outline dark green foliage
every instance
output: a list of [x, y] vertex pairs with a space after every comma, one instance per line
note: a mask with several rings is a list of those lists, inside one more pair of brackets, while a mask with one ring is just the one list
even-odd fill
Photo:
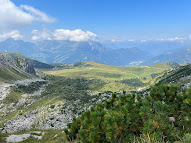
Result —
[[[45, 78], [52, 82], [46, 87], [48, 94], [48, 95], [55, 96], [60, 96], [58, 97], [70, 100], [76, 100], [78, 98], [84, 98], [85, 101], [89, 96], [88, 97], [87, 92], [90, 81], [84, 78], [78, 78], [74, 79], [61, 77], [50, 76]], [[47, 96], [47, 93], [43, 93], [43, 95]]]
[[61, 99], [74, 100], [80, 99], [85, 102], [90, 101], [88, 100], [92, 97], [89, 95], [88, 96], [87, 90], [92, 90], [98, 87], [103, 84], [104, 84], [101, 80], [97, 79], [93, 79], [89, 80], [85, 78], [81, 77], [82, 78], [71, 78], [55, 76], [45, 76], [44, 79], [51, 82], [46, 86], [46, 92], [43, 93], [43, 96], [55, 96], [61, 98]]
[[180, 80], [180, 78], [185, 77], [191, 75], [191, 64], [187, 64], [187, 65], [179, 67], [177, 70], [175, 70], [165, 73], [163, 77], [160, 77], [163, 79], [159, 81], [161, 82], [165, 81], [170, 82], [176, 82]]
[[138, 78], [134, 78], [132, 79], [124, 79], [120, 81], [119, 82], [127, 84], [131, 86], [138, 87], [142, 86], [143, 85], [145, 84]]
[[28, 85], [24, 85], [18, 84], [16, 89], [14, 90], [17, 92], [22, 92], [30, 94], [34, 92], [34, 91], [38, 91], [40, 87], [44, 84], [47, 84], [47, 81], [36, 81], [34, 82], [33, 82]]
[[36, 60], [29, 59], [32, 64], [33, 64], [34, 68], [43, 69], [52, 69], [55, 67], [49, 64], [43, 63]]
[[94, 67], [90, 64], [85, 63], [87, 62], [76, 62], [78, 63], [74, 63], [73, 66], [76, 67], [80, 68], [83, 67]]
[[160, 74], [158, 73], [153, 73], [155, 74], [151, 74], [151, 78], [153, 79]]
[[183, 90], [183, 92], [179, 92], [178, 86], [173, 85], [169, 85], [165, 83], [160, 85], [156, 85], [150, 90], [150, 95], [143, 98], [139, 95], [133, 94], [128, 94], [124, 93], [118, 97], [114, 93], [111, 98], [105, 101], [105, 104], [100, 103], [96, 106], [85, 112], [78, 118], [74, 118], [72, 123], [68, 123], [68, 128], [64, 130], [67, 135], [69, 140], [79, 140], [86, 143], [102, 142], [107, 143], [111, 142], [115, 143], [122, 142], [132, 142], [134, 135], [138, 137], [142, 135], [150, 134], [150, 136], [154, 136], [158, 141], [168, 141], [173, 142], [178, 140], [184, 136], [184, 134], [191, 132], [191, 89], [187, 90]]
[[107, 78], [119, 78], [123, 75], [119, 74], [111, 73], [108, 73], [99, 72], [95, 74], [98, 76], [101, 76]]
[[143, 80], [147, 80], [147, 78], [145, 77], [143, 77]]
[[169, 65], [171, 68], [176, 69], [180, 67], [181, 66], [177, 63], [173, 62], [168, 62], [167, 65]]

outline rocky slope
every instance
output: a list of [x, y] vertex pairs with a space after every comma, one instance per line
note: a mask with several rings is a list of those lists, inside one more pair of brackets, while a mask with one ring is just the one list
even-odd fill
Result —
[[[17, 81], [11, 85], [11, 90], [7, 93], [3, 93], [7, 95], [1, 100], [0, 105], [0, 132], [5, 133], [14, 133], [19, 132], [25, 130], [30, 130], [37, 129], [41, 130], [50, 129], [62, 129], [66, 127], [67, 123], [71, 122], [74, 116], [78, 116], [84, 111], [88, 109], [92, 106], [100, 102], [104, 102], [105, 99], [109, 98], [112, 94], [102, 94], [98, 96], [93, 96], [85, 95], [88, 101], [83, 98], [69, 98], [71, 95], [68, 94], [66, 98], [60, 98], [60, 93], [59, 89], [55, 89], [53, 94], [49, 89], [53, 81], [49, 80], [35, 79], [30, 80], [23, 80]], [[23, 90], [30, 87], [31, 87], [31, 84], [33, 88], [36, 84], [39, 88], [34, 88], [31, 92], [27, 92], [30, 90]], [[72, 86], [68, 87], [63, 84], [64, 89], [69, 88], [70, 92], [72, 92], [73, 88]], [[74, 97], [81, 96], [85, 96], [83, 95], [73, 94]], [[17, 96], [17, 100], [16, 98], [12, 96]]]
[[38, 129], [61, 129], [65, 128], [67, 123], [72, 121], [73, 115], [77, 116], [92, 105], [98, 102], [103, 102], [109, 95], [105, 95], [92, 97], [88, 94], [89, 84], [92, 82], [85, 79], [67, 79], [63, 77], [56, 77], [44, 75], [40, 77], [41, 76], [37, 76], [35, 67], [42, 65], [44, 67], [48, 67], [49, 65], [34, 61], [17, 53], [0, 53], [0, 77], [1, 81], [0, 86], [0, 132], [5, 133], [13, 133], [25, 130]]

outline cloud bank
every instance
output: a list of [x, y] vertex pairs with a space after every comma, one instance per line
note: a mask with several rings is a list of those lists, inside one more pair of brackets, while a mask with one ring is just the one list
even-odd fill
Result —
[[52, 40], [52, 35], [51, 31], [50, 31], [46, 29], [41, 30], [43, 31], [34, 30], [31, 32], [33, 35], [31, 39], [34, 41], [37, 40]]
[[12, 30], [14, 31], [10, 31], [12, 32], [0, 34], [0, 39], [4, 39], [11, 38], [16, 40], [24, 38], [23, 37], [20, 33], [20, 31], [16, 30]]
[[22, 26], [30, 24], [34, 21], [38, 21], [51, 23], [55, 21], [55, 19], [51, 17], [47, 16], [47, 14], [30, 6], [24, 5], [20, 5], [22, 6], [18, 7], [13, 3], [9, 0], [0, 0], [0, 29], [9, 28], [7, 29], [12, 28]]
[[97, 35], [89, 31], [83, 31], [80, 29], [73, 30], [61, 29], [57, 29], [52, 32], [47, 30], [37, 31], [39, 30], [34, 30], [32, 31], [33, 37], [32, 35], [32, 40], [62, 40], [75, 41], [79, 42], [86, 41], [97, 41]]
[[77, 41], [87, 41], [91, 40], [92, 41], [96, 41], [97, 35], [89, 31], [82, 31], [81, 29], [71, 30], [62, 29], [58, 29], [56, 30], [55, 30], [53, 34], [55, 38], [55, 40], [62, 40]]

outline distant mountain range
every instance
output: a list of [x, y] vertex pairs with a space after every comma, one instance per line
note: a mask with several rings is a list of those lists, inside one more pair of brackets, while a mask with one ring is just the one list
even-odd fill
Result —
[[190, 63], [191, 61], [191, 49], [190, 47], [188, 48], [179, 48], [172, 50], [168, 52], [164, 52], [164, 53], [157, 56], [155, 56], [142, 63], [143, 64], [145, 65], [150, 64], [155, 64], [160, 63], [166, 61], [170, 62], [183, 63]]
[[20, 40], [7, 39], [7, 40], [0, 42], [0, 52], [18, 52], [30, 58], [46, 63], [63, 63], [61, 64], [70, 63], [74, 63], [84, 61], [95, 61], [103, 64], [107, 64], [117, 66], [128, 66], [143, 65], [147, 65], [154, 64], [167, 61], [170, 62], [184, 63], [185, 62], [191, 62], [191, 53], [189, 49], [189, 44], [185, 44], [176, 42], [145, 42], [144, 44], [136, 43], [135, 46], [127, 44], [128, 48], [110, 48], [98, 42], [89, 41], [89, 42], [60, 41], [54, 40], [50, 40], [40, 41], [35, 43], [27, 42]]

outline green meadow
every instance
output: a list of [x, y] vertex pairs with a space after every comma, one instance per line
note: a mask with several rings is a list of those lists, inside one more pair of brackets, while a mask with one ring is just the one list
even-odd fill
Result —
[[119, 67], [115, 66], [100, 64], [92, 61], [90, 62], [83, 62], [77, 65], [81, 65], [79, 66], [71, 66], [68, 68], [62, 68], [53, 70], [49, 70], [43, 71], [46, 73], [51, 75], [69, 77], [69, 78], [82, 77], [89, 79], [98, 79], [104, 82], [104, 84], [98, 89], [94, 90], [93, 93], [100, 92], [108, 91], [119, 92], [124, 90], [126, 91], [130, 91], [145, 88], [152, 84], [156, 81], [156, 77], [160, 76], [161, 75], [166, 71], [172, 69], [172, 64], [166, 62], [159, 64], [148, 66], [123, 67]]

